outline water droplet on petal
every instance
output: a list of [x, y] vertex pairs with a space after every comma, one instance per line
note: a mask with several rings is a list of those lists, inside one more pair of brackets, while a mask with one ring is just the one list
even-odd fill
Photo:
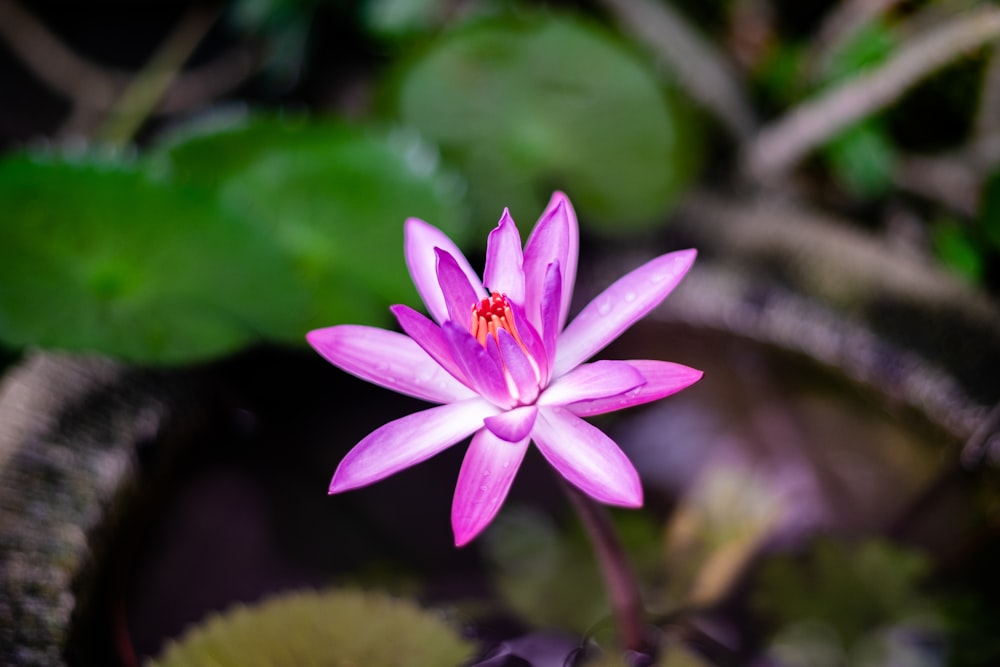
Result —
[[598, 306], [598, 313], [603, 316], [608, 314], [611, 310], [611, 306], [610, 301], [604, 299]]
[[655, 274], [650, 277], [650, 282], [655, 284], [661, 282], [667, 277], [663, 274]]
[[628, 302], [632, 302], [635, 300], [636, 296], [635, 292], [630, 291], [626, 293], [625, 297], [625, 301]]

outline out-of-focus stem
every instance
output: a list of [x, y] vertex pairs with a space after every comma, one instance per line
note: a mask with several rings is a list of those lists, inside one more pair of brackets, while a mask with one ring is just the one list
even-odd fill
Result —
[[565, 492], [583, 524], [594, 547], [610, 601], [618, 632], [625, 649], [645, 654], [652, 654], [652, 647], [647, 639], [643, 619], [644, 613], [637, 583], [633, 571], [606, 509], [569, 485], [564, 483]]
[[1000, 38], [1000, 8], [989, 6], [969, 12], [913, 40], [902, 48], [885, 64], [869, 73], [852, 78], [841, 85], [804, 102], [770, 125], [762, 129], [746, 149], [743, 158], [742, 171], [752, 180], [767, 181], [779, 176], [815, 148], [855, 121], [883, 108], [900, 97], [907, 89], [922, 78], [963, 54]]
[[108, 120], [97, 135], [102, 139], [114, 143], [123, 143], [130, 140], [135, 133], [152, 112], [182, 67], [220, 15], [220, 8], [209, 9], [196, 8], [189, 11], [144, 68], [129, 85], [117, 102]]

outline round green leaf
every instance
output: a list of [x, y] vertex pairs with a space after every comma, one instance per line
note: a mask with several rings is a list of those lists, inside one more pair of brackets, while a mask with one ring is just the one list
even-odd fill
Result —
[[698, 159], [695, 127], [691, 127], [678, 99], [660, 86], [650, 70], [600, 29], [569, 18], [535, 17], [481, 20], [459, 28], [439, 40], [402, 73], [394, 97], [400, 118], [440, 145], [444, 155], [462, 168], [468, 179], [477, 221], [493, 225], [506, 205], [518, 216], [540, 213], [553, 189], [565, 189], [585, 221], [598, 222], [607, 232], [632, 231], [661, 220], [693, 173]]
[[184, 636], [180, 641], [170, 643], [160, 658], [151, 663], [151, 667], [242, 667], [256, 665], [271, 667], [294, 667], [314, 665], [328, 667], [352, 667], [363, 665], [386, 667], [447, 667], [460, 665], [471, 655], [473, 647], [463, 639], [438, 616], [409, 602], [379, 594], [348, 591], [287, 593], [251, 607], [241, 606], [210, 619]]
[[214, 201], [198, 191], [155, 182], [128, 166], [83, 158], [73, 163], [56, 157], [19, 155], [0, 162], [0, 207], [5, 213], [0, 229], [0, 339], [16, 345], [35, 345], [82, 351], [95, 351], [139, 362], [168, 363], [193, 361], [235, 350], [255, 338], [288, 328], [300, 306], [290, 278], [292, 272], [280, 254], [273, 251], [265, 237], [220, 212]]
[[[413, 136], [399, 131], [388, 133], [329, 122], [258, 117], [221, 129], [190, 135], [174, 143], [150, 160], [150, 169], [165, 177], [214, 189], [223, 209], [270, 236], [294, 263], [300, 290], [312, 299], [303, 316], [303, 330], [342, 322], [383, 323], [388, 315], [387, 305], [400, 302], [417, 303], [416, 293], [406, 268], [403, 252], [403, 227], [406, 217], [421, 217], [462, 242], [460, 190], [455, 179], [439, 171], [435, 154]], [[295, 330], [289, 334], [298, 341], [301, 334]]]

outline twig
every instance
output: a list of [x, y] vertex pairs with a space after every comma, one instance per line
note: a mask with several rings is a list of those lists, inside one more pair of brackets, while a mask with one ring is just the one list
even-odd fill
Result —
[[768, 181], [780, 176], [813, 149], [852, 123], [892, 103], [911, 85], [960, 55], [1000, 38], [1000, 7], [984, 7], [968, 13], [925, 35], [915, 38], [884, 65], [806, 101], [761, 131], [745, 150], [741, 166], [744, 175], [759, 181]]
[[127, 80], [126, 76], [94, 64], [80, 57], [66, 46], [36, 18], [13, 0], [0, 0], [0, 35], [19, 58], [45, 85], [69, 98], [74, 104], [107, 108], [117, 99]]
[[144, 68], [138, 74], [119, 99], [111, 116], [99, 133], [100, 138], [113, 143], [124, 143], [130, 139], [156, 106], [184, 64], [221, 14], [220, 8], [207, 9], [195, 7], [189, 11]]
[[639, 40], [651, 48], [678, 77], [680, 83], [690, 95], [716, 116], [733, 137], [743, 142], [750, 134], [755, 124], [753, 113], [733, 68], [681, 15], [675, 12], [669, 4], [650, 0], [601, 0], [601, 4], [628, 30]]
[[980, 97], [974, 123], [974, 137], [980, 137], [992, 134], [1000, 131], [1000, 44], [993, 49], [989, 59], [980, 89]]
[[953, 210], [970, 217], [975, 216], [978, 211], [983, 175], [957, 156], [930, 157], [915, 155], [906, 155], [897, 160], [897, 165], [892, 174], [893, 183], [899, 188], [942, 203]]
[[814, 79], [828, 64], [830, 56], [869, 22], [889, 11], [895, 5], [901, 0], [844, 0], [827, 15], [812, 42], [812, 47], [805, 57], [810, 78]]

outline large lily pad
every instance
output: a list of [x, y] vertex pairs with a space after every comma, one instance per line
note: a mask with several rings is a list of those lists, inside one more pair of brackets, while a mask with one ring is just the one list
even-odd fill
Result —
[[243, 667], [253, 665], [272, 667], [295, 667], [313, 665], [331, 667], [351, 667], [361, 665], [385, 667], [447, 667], [462, 664], [474, 649], [438, 616], [409, 602], [379, 594], [349, 591], [291, 593], [276, 597], [251, 607], [238, 606], [222, 615], [215, 616], [168, 647], [152, 667]]
[[420, 56], [401, 75], [393, 97], [401, 119], [441, 146], [444, 155], [460, 167], [468, 178], [477, 220], [492, 226], [505, 205], [518, 217], [540, 213], [553, 188], [565, 189], [585, 221], [597, 222], [605, 232], [627, 232], [660, 222], [697, 167], [697, 133], [678, 98], [665, 89], [642, 62], [601, 29], [576, 20], [537, 15], [475, 21], [435, 41], [433, 48]]
[[213, 199], [200, 191], [152, 181], [133, 167], [115, 161], [19, 155], [0, 162], [0, 207], [5, 213], [0, 229], [0, 339], [13, 345], [36, 345], [83, 351], [96, 351], [140, 362], [186, 362], [229, 352], [257, 337], [269, 337], [292, 326], [301, 303], [283, 255], [272, 250], [266, 237], [220, 211]]
[[[387, 305], [398, 302], [417, 303], [417, 297], [406, 269], [403, 253], [403, 223], [407, 217], [421, 217], [462, 241], [459, 181], [439, 171], [435, 153], [403, 131], [383, 132], [337, 123], [292, 118], [256, 117], [223, 128], [193, 133], [173, 142], [150, 160], [150, 169], [162, 177], [215, 190], [223, 209], [270, 237], [294, 261], [300, 291], [310, 296], [310, 303], [303, 312], [301, 330], [343, 322], [381, 323], [387, 316]], [[293, 332], [298, 341], [302, 332]]]

